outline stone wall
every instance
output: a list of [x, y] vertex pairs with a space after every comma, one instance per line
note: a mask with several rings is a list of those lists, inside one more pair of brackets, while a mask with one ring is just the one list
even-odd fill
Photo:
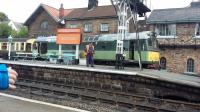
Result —
[[186, 72], [187, 68], [187, 61], [190, 57], [191, 58], [194, 60], [194, 72], [198, 75], [200, 75], [200, 49], [196, 49], [178, 48], [172, 49], [174, 48], [164, 48], [166, 49], [161, 49], [160, 52], [161, 57], [165, 57], [167, 62], [166, 67], [167, 65], [167, 70], [171, 72], [184, 73]]
[[[177, 34], [175, 38], [158, 38], [158, 40], [160, 47], [160, 57], [165, 57], [167, 61], [167, 70], [171, 72], [185, 73], [187, 69], [187, 59], [191, 58], [194, 59], [194, 71], [196, 75], [200, 74], [200, 59], [199, 61], [200, 50], [198, 46], [200, 45], [200, 39], [194, 38], [195, 32], [195, 23], [178, 23], [180, 24], [176, 24], [176, 34]], [[155, 31], [155, 25], [151, 25], [150, 27], [151, 31]]]
[[[199, 93], [200, 93], [199, 88], [197, 88], [185, 85], [173, 83], [170, 83], [166, 81], [161, 81], [156, 79], [144, 77], [137, 75], [115, 74], [117, 73], [105, 73], [97, 71], [77, 70], [72, 69], [58, 68], [54, 68], [46, 66], [44, 67], [33, 66], [19, 65], [12, 65], [13, 69], [15, 69], [19, 73], [19, 78], [22, 78], [34, 80], [45, 82], [46, 81], [54, 83], [59, 83], [63, 85], [82, 88], [86, 88], [90, 90], [105, 91], [109, 93], [115, 93], [136, 95], [140, 95], [150, 97], [161, 96], [159, 97], [166, 96], [176, 96], [181, 97], [192, 100], [200, 100]], [[190, 95], [187, 94], [190, 93]]]
[[[36, 38], [41, 35], [48, 36], [52, 35], [56, 35], [57, 31], [57, 28], [58, 26], [56, 22], [46, 11], [42, 10], [35, 19], [30, 23], [32, 23], [29, 27], [28, 25], [29, 33], [29, 37], [34, 38], [32, 37]], [[41, 23], [44, 21], [48, 21], [48, 29], [44, 30], [41, 29]]]

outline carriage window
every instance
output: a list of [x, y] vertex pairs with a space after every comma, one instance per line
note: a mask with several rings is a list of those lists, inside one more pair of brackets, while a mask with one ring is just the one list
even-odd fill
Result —
[[3, 43], [2, 46], [2, 50], [6, 50], [7, 48], [7, 43]]
[[194, 60], [190, 58], [190, 59], [187, 60], [187, 72], [194, 72]]
[[[143, 39], [139, 40], [140, 44], [139, 42], [140, 50], [143, 51], [147, 51], [147, 45], [146, 40]], [[135, 49], [136, 50], [138, 50], [138, 43], [137, 45], [138, 42], [136, 40]]]
[[160, 59], [160, 63], [161, 69], [164, 69], [165, 71], [166, 67], [166, 58], [165, 57], [161, 57]]
[[152, 39], [150, 37], [148, 40], [148, 46], [152, 46]]
[[19, 43], [16, 43], [16, 51], [20, 50], [19, 49]]
[[20, 50], [23, 51], [24, 49], [24, 43], [21, 43], [21, 47]]

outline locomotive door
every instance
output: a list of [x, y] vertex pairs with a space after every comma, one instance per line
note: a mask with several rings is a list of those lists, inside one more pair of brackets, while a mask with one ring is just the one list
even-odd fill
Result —
[[129, 55], [130, 59], [134, 60], [134, 46], [135, 42], [132, 40], [131, 39], [129, 46]]

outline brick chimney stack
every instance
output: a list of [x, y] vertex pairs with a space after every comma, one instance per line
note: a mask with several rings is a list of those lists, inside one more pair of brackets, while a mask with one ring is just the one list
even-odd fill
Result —
[[88, 5], [88, 10], [92, 10], [98, 6], [98, 0], [89, 0]]
[[59, 19], [62, 19], [64, 16], [64, 9], [63, 4], [61, 4], [59, 10]]

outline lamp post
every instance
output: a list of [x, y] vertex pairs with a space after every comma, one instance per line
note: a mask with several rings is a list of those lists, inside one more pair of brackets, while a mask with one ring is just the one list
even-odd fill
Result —
[[9, 52], [8, 50], [8, 57], [10, 61], [10, 57], [11, 51], [12, 41], [13, 37], [10, 35], [8, 38], [9, 46], [9, 50], [8, 48]]

